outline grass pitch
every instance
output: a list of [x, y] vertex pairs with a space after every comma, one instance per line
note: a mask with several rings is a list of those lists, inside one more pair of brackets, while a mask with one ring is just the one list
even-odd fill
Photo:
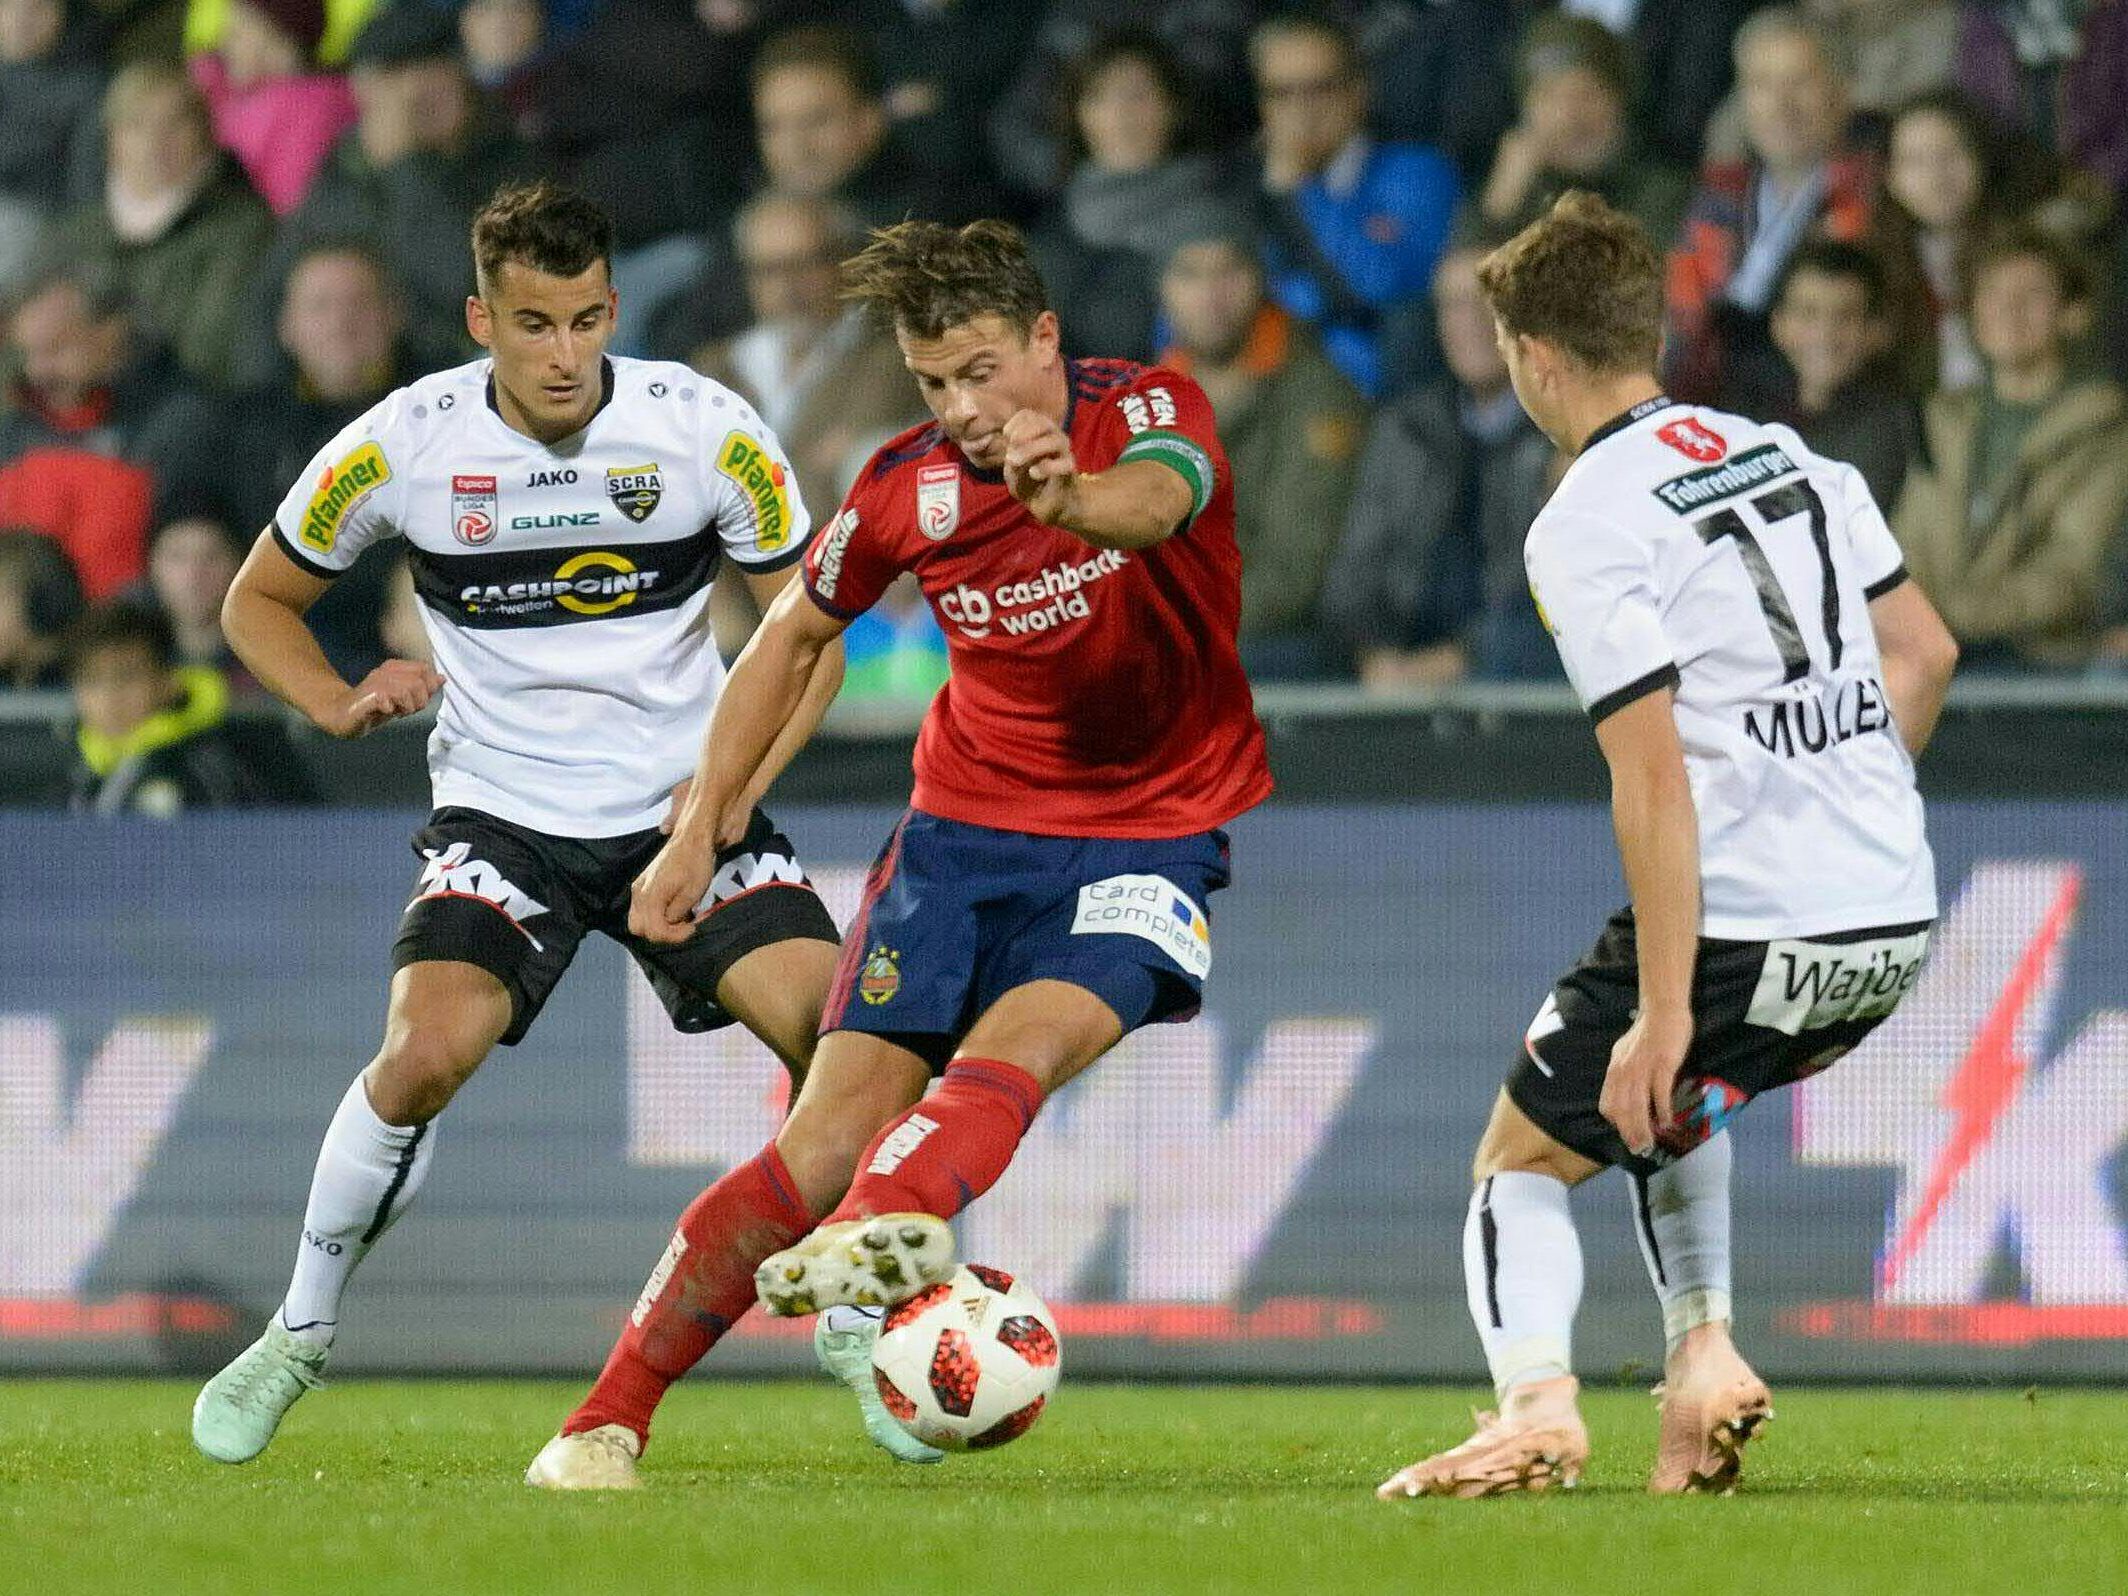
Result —
[[1370, 1487], [1398, 1465], [1466, 1434], [1468, 1394], [1430, 1389], [1125, 1387], [1069, 1383], [1034, 1434], [1001, 1452], [922, 1469], [895, 1465], [863, 1443], [845, 1394], [825, 1384], [684, 1385], [666, 1405], [640, 1494], [559, 1498], [522, 1487], [519, 1473], [580, 1388], [541, 1382], [349, 1383], [303, 1401], [266, 1457], [240, 1469], [205, 1463], [187, 1439], [190, 1382], [0, 1383], [0, 1592], [280, 1596], [533, 1596], [537, 1593], [827, 1593], [856, 1596], [1209, 1592], [1550, 1592], [2057, 1593], [2128, 1592], [2128, 1392], [2009, 1393], [1777, 1390], [1778, 1421], [1750, 1453], [1745, 1492], [1732, 1500], [1647, 1500], [1640, 1491], [1654, 1442], [1654, 1405], [1641, 1391], [1595, 1391], [1586, 1405], [1596, 1450], [1584, 1488], [1568, 1497], [1377, 1504]]

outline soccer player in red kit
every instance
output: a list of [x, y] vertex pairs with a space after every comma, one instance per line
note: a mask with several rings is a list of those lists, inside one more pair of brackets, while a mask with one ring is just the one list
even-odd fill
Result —
[[[1208, 897], [1229, 879], [1224, 823], [1263, 800], [1272, 786], [1236, 643], [1240, 596], [1232, 482], [1206, 397], [1186, 375], [1120, 360], [1069, 360], [1024, 239], [1008, 225], [910, 222], [883, 230], [844, 268], [850, 294], [884, 311], [935, 420], [881, 448], [807, 554], [803, 576], [771, 608], [719, 697], [690, 796], [668, 845], [635, 882], [630, 927], [653, 941], [687, 936], [719, 846], [737, 837], [750, 778], [800, 704], [826, 648], [904, 572], [915, 573], [950, 643], [951, 679], [934, 700], [916, 748], [913, 805], [885, 843], [846, 939], [812, 1068], [782, 1129], [758, 1158], [727, 1173], [689, 1207], [591, 1394], [532, 1466], [535, 1484], [629, 1486], [656, 1402], [756, 1299], [781, 1316], [893, 1304], [952, 1272], [956, 1255], [948, 1221], [997, 1181], [1045, 1098], [1141, 1025], [1194, 1015], [1212, 955]], [[869, 1341], [854, 1314], [863, 1356], [847, 1359], [851, 1382], [869, 1384]]]

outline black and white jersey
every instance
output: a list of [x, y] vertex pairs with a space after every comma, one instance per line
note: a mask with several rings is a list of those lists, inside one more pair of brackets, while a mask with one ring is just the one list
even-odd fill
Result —
[[1659, 398], [1643, 403], [1591, 437], [1532, 526], [1524, 552], [1532, 590], [1579, 698], [1596, 721], [1650, 692], [1670, 687], [1699, 825], [1704, 936], [1753, 941], [1926, 921], [1936, 916], [1933, 866], [1911, 760], [1894, 725], [1867, 603], [1906, 580], [1900, 552], [1858, 471], [1811, 452], [1791, 429]]
[[743, 399], [681, 364], [607, 358], [601, 408], [581, 431], [549, 447], [510, 428], [496, 409], [487, 359], [427, 377], [389, 395], [330, 441], [284, 499], [273, 526], [282, 548], [304, 569], [331, 578], [381, 537], [404, 537], [425, 627], [446, 684], [428, 751], [436, 806], [463, 805], [555, 836], [610, 837], [656, 826], [672, 786], [691, 771], [724, 670], [710, 631], [707, 598], [721, 559], [764, 573], [796, 561], [810, 524], [781, 446]]

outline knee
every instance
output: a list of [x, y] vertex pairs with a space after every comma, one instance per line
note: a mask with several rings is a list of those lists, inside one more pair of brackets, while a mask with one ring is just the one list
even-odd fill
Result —
[[440, 1025], [417, 1023], [394, 1029], [365, 1074], [365, 1082], [373, 1109], [388, 1125], [422, 1124], [438, 1115], [484, 1059], [486, 1046]]
[[818, 1101], [802, 1100], [776, 1136], [777, 1150], [807, 1205], [818, 1214], [840, 1201], [854, 1178], [857, 1164], [864, 1151], [888, 1122], [910, 1105], [900, 1096], [885, 1092], [853, 1092]]

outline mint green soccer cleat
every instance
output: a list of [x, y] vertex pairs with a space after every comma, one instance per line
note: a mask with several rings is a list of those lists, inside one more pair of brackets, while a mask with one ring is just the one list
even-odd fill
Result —
[[271, 1441], [283, 1416], [306, 1391], [319, 1388], [328, 1349], [313, 1346], [288, 1333], [277, 1321], [269, 1325], [263, 1335], [204, 1385], [193, 1406], [192, 1433], [196, 1448], [211, 1460], [232, 1464], [246, 1463], [260, 1454]]
[[920, 1441], [893, 1418], [880, 1398], [873, 1372], [872, 1353], [880, 1331], [881, 1318], [877, 1311], [862, 1309], [830, 1309], [818, 1318], [814, 1340], [816, 1358], [822, 1370], [848, 1386], [856, 1395], [867, 1434], [874, 1443], [902, 1463], [933, 1464], [943, 1460], [945, 1453]]

